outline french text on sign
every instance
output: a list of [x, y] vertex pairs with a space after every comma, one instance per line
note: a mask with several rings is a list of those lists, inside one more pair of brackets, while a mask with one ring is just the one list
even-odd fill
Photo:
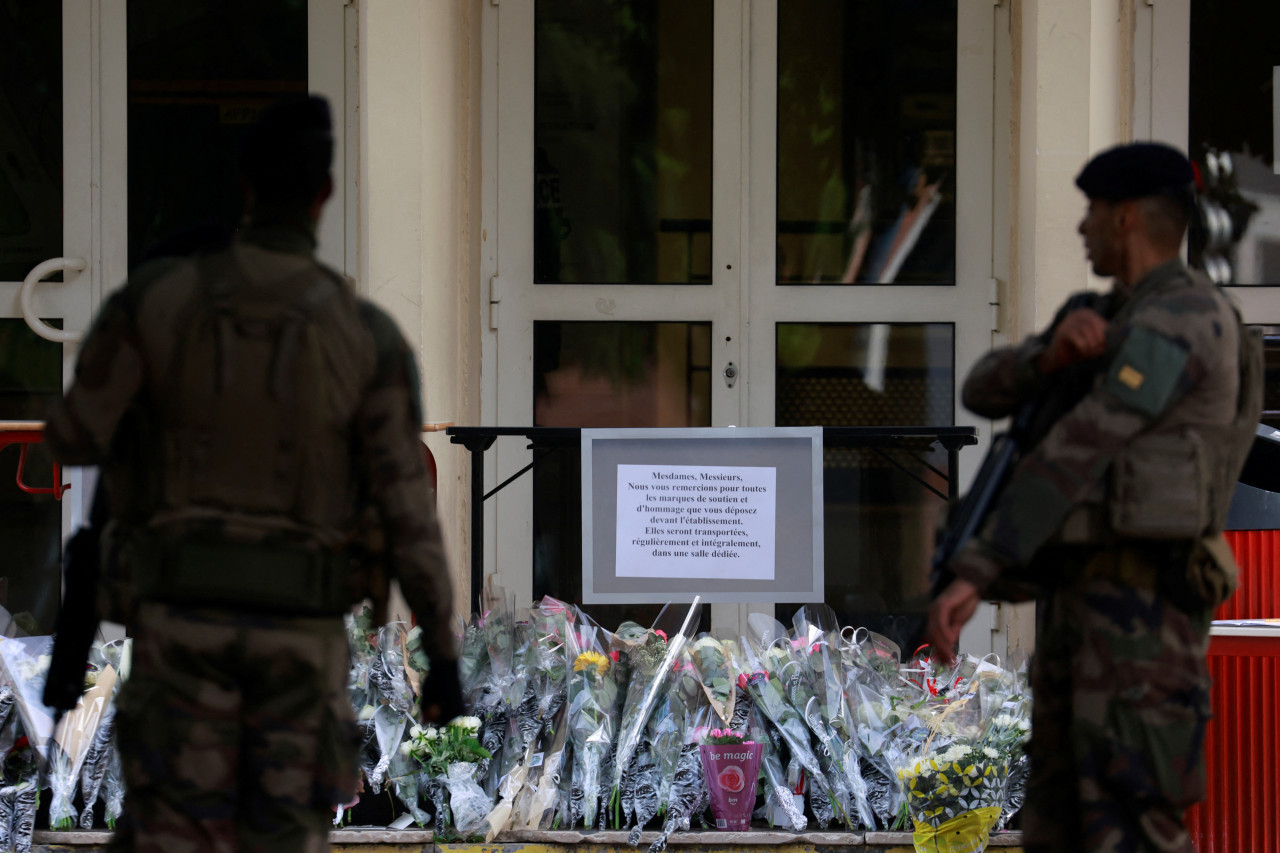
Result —
[[718, 467], [618, 464], [617, 473], [616, 575], [622, 577], [774, 580], [775, 574], [777, 469], [773, 467]]

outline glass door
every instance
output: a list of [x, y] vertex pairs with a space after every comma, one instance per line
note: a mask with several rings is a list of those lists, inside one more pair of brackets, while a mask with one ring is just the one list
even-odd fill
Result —
[[[332, 98], [338, 145], [335, 167], [337, 195], [321, 225], [322, 257], [342, 270], [355, 266], [347, 220], [346, 77], [355, 37], [354, 14], [341, 0], [294, 0], [271, 4], [158, 0], [65, 0], [61, 3], [25, 1], [0, 6], [0, 152], [0, 422], [41, 421], [71, 375], [80, 338], [101, 302], [138, 263], [159, 253], [188, 251], [206, 241], [225, 239], [239, 222], [239, 201], [234, 168], [236, 140], [265, 104], [286, 94], [319, 91]], [[62, 473], [70, 487], [63, 500], [21, 490], [16, 483], [19, 449], [0, 449], [0, 544], [11, 557], [0, 574], [0, 603], [26, 631], [51, 632], [59, 596], [61, 540], [81, 522], [89, 485], [77, 469]], [[32, 450], [22, 479], [33, 488], [51, 487], [51, 461], [39, 446]]]
[[[992, 342], [994, 8], [971, 3], [828, 0], [661, 2], [503, 2], [489, 13], [492, 91], [496, 92], [496, 187], [485, 212], [493, 211], [489, 329], [484, 352], [498, 425], [593, 426], [949, 425], [973, 422], [957, 414], [957, 378]], [[899, 482], [890, 465], [829, 452], [827, 540], [828, 600], [845, 616], [922, 609], [933, 524], [943, 503], [913, 481]], [[580, 544], [577, 459], [557, 469], [550, 458], [486, 502], [487, 565], [519, 603], [544, 593], [572, 599], [580, 587]], [[499, 439], [489, 489], [531, 461], [524, 443]], [[718, 604], [711, 614], [717, 627], [735, 628], [752, 607]], [[907, 462], [937, 487], [946, 456]]]
[[[976, 420], [959, 406], [958, 387], [964, 373], [991, 344], [993, 276], [993, 114], [994, 10], [952, 0], [888, 3], [833, 0], [760, 0], [752, 14], [773, 25], [753, 27], [752, 101], [750, 336], [746, 369], [748, 421], [755, 425], [852, 427], [972, 425]], [[828, 445], [824, 456], [826, 600], [845, 624], [864, 626], [904, 644], [927, 607], [934, 531], [945, 509], [947, 467], [946, 452], [927, 443], [870, 451]], [[960, 454], [963, 464], [976, 467], [982, 448]], [[787, 624], [797, 605], [777, 606], [776, 615]]]

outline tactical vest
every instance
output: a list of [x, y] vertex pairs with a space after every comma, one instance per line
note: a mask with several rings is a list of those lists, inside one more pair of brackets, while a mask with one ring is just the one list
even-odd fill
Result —
[[1173, 421], [1135, 438], [1118, 453], [1110, 472], [1109, 517], [1112, 532], [1127, 538], [1194, 539], [1218, 534], [1223, 530], [1236, 482], [1250, 448], [1262, 406], [1263, 352], [1260, 331], [1245, 326], [1237, 308], [1228, 298], [1237, 327], [1238, 390], [1235, 410], [1230, 421], [1219, 425]]
[[334, 320], [358, 323], [353, 305], [346, 311], [344, 285], [318, 264], [307, 264], [300, 273], [265, 285], [251, 281], [232, 250], [196, 260], [198, 291], [177, 320], [172, 356], [156, 389], [163, 449], [162, 509], [138, 545], [138, 592], [143, 597], [179, 602], [305, 613], [339, 612], [349, 605], [347, 557], [336, 549], [353, 506], [351, 421], [360, 389], [340, 387], [357, 372], [334, 364], [344, 359], [341, 347], [326, 347], [325, 335], [351, 341], [349, 330], [332, 328]]

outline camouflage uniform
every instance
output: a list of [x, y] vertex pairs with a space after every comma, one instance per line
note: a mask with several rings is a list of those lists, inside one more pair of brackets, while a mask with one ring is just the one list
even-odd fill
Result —
[[[58, 461], [72, 465], [102, 464], [117, 525], [150, 534], [145, 538], [124, 536], [116, 575], [106, 578], [111, 617], [125, 621], [134, 639], [133, 672], [120, 697], [117, 721], [128, 795], [116, 848], [142, 851], [317, 851], [326, 849], [333, 806], [352, 799], [357, 784], [355, 722], [345, 692], [350, 662], [341, 612], [359, 588], [330, 612], [299, 612], [284, 603], [233, 603], [241, 589], [229, 589], [230, 600], [206, 607], [207, 601], [188, 595], [184, 600], [143, 579], [174, 564], [152, 562], [156, 548], [136, 543], [215, 542], [213, 553], [245, 556], [206, 564], [208, 585], [254, 586], [254, 573], [270, 576], [301, 554], [337, 560], [364, 506], [372, 503], [380, 515], [390, 566], [413, 612], [423, 623], [432, 660], [452, 662], [451, 595], [420, 437], [419, 380], [410, 350], [389, 316], [357, 297], [341, 277], [314, 261], [313, 230], [295, 216], [260, 217], [227, 251], [200, 258], [168, 259], [143, 266], [105, 306], [85, 339], [74, 383], [48, 422], [48, 440]], [[311, 302], [312, 338], [331, 373], [317, 396], [323, 410], [294, 427], [311, 484], [296, 500], [302, 516], [253, 509], [251, 493], [243, 503], [201, 503], [201, 480], [174, 473], [208, 448], [171, 409], [171, 399], [196, 394], [170, 370], [192, 331], [187, 320], [211, 285], [201, 270], [221, 269], [243, 300], [294, 288]], [[223, 428], [263, 470], [240, 473], [265, 493], [297, 472], [276, 471], [254, 411], [218, 412]], [[273, 393], [298, 393], [289, 376]], [[219, 552], [218, 542], [240, 549]]]
[[[1028, 851], [1191, 851], [1181, 811], [1204, 797], [1202, 745], [1210, 708], [1206, 654], [1211, 613], [1233, 588], [1235, 565], [1220, 534], [1236, 478], [1251, 441], [1261, 402], [1255, 388], [1240, 388], [1241, 359], [1258, 357], [1225, 296], [1177, 259], [1152, 269], [1127, 292], [1120, 284], [1109, 296], [1106, 365], [1092, 377], [1083, 398], [1051, 425], [1041, 441], [1021, 459], [978, 539], [968, 546], [987, 560], [957, 557], [955, 572], [984, 590], [984, 597], [1044, 601], [1033, 674], [1032, 772], [1023, 823]], [[1020, 345], [992, 352], [976, 365], [964, 387], [964, 404], [982, 416], [1004, 418], [1056, 380], [1039, 374], [1035, 361], [1051, 339], [1051, 330]]]

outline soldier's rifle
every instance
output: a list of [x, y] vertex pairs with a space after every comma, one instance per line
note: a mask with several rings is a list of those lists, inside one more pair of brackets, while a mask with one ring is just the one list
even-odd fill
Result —
[[[932, 599], [936, 599], [955, 577], [949, 566], [959, 553], [978, 532], [998, 501], [1014, 468], [1025, 454], [1035, 447], [1056, 421], [1077, 404], [1091, 386], [1094, 377], [1106, 360], [1099, 357], [1067, 366], [1053, 374], [1053, 383], [1034, 399], [1021, 406], [1014, 414], [1007, 429], [994, 435], [971, 488], [952, 508], [945, 528], [939, 537], [932, 561]], [[1087, 308], [1107, 316], [1109, 299], [1103, 293], [1085, 292], [1074, 295], [1058, 313], [1053, 324], [1045, 335], [1051, 337], [1056, 326], [1072, 312]]]

